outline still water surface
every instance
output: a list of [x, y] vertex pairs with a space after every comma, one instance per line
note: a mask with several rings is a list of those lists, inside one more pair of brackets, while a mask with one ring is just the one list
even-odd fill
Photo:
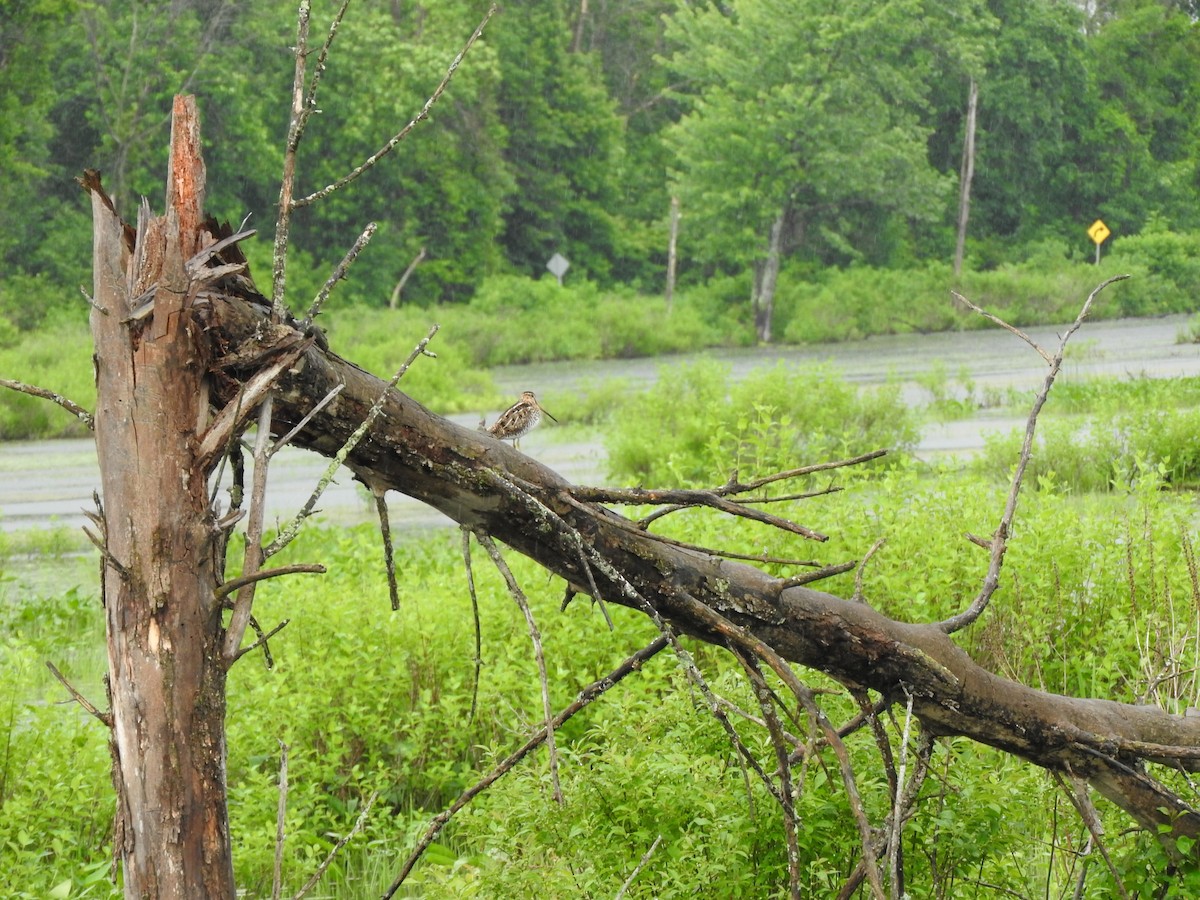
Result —
[[[526, 388], [544, 395], [567, 394], [620, 377], [635, 391], [653, 383], [662, 367], [703, 359], [716, 359], [729, 366], [736, 379], [759, 367], [829, 365], [854, 383], [875, 384], [891, 379], [901, 383], [905, 400], [913, 405], [929, 400], [916, 379], [940, 365], [951, 379], [969, 375], [979, 393], [988, 388], [1028, 388], [1031, 396], [1041, 384], [1046, 370], [1039, 356], [1012, 334], [998, 330], [951, 333], [876, 337], [860, 341], [798, 348], [763, 348], [715, 351], [656, 359], [552, 363], [498, 368], [492, 373], [498, 385], [515, 399]], [[90, 508], [99, 477], [93, 442], [84, 439], [0, 443], [0, 528], [8, 530], [65, 525], [74, 529], [85, 523], [81, 509]], [[1072, 378], [1100, 375], [1168, 377], [1200, 374], [1200, 345], [1176, 343], [1188, 316], [1089, 323], [1074, 337], [1063, 377]], [[576, 483], [598, 483], [605, 479], [604, 451], [597, 437], [572, 441], [569, 430], [556, 434], [551, 423], [522, 440], [522, 449]], [[328, 463], [314, 454], [288, 448], [273, 459], [268, 515], [285, 522], [300, 508]], [[926, 427], [919, 454], [969, 453], [981, 446], [984, 432], [1011, 429], [1021, 422], [1009, 410], [1000, 414], [984, 411], [972, 419]], [[321, 498], [319, 522], [351, 523], [374, 518], [373, 505], [345, 468], [338, 480]], [[393, 528], [420, 527], [449, 523], [441, 514], [395, 493], [389, 495]], [[1032, 328], [1029, 335], [1053, 352], [1064, 327]], [[462, 425], [474, 426], [483, 414], [491, 421], [498, 410], [452, 417]]]

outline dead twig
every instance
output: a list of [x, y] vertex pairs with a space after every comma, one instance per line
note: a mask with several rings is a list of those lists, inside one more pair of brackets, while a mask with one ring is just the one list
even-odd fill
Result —
[[1053, 365], [1053, 358], [1044, 348], [1023, 331], [1011, 325], [1002, 319], [978, 306], [956, 291], [951, 290], [952, 296], [975, 313], [1010, 332], [1025, 342], [1041, 356], [1048, 365]]
[[272, 294], [272, 319], [283, 322], [287, 312], [284, 300], [286, 284], [286, 263], [289, 244], [291, 215], [294, 208], [294, 188], [297, 150], [310, 113], [305, 104], [305, 71], [308, 54], [308, 39], [311, 11], [310, 0], [301, 0], [298, 10], [297, 35], [292, 96], [291, 114], [286, 142], [277, 213], [277, 222], [273, 249]]
[[249, 645], [239, 650], [235, 657], [236, 660], [262, 646], [266, 657], [267, 668], [273, 668], [273, 662], [267, 644], [268, 640], [278, 634], [290, 623], [290, 619], [284, 619], [268, 632], [263, 633], [256, 625], [255, 621], [252, 616], [251, 623], [259, 638]]
[[615, 896], [613, 900], [622, 900], [626, 892], [641, 871], [648, 862], [663, 839], [661, 834], [658, 834], [646, 852], [641, 858], [621, 887]]
[[470, 549], [470, 529], [465, 526], [461, 526], [462, 540], [462, 551], [472, 609], [474, 632], [474, 670], [472, 688], [472, 699], [468, 722], [468, 730], [473, 723], [477, 710], [477, 705], [482, 663], [481, 644], [481, 623]]
[[293, 201], [291, 207], [296, 208], [307, 206], [350, 184], [372, 167], [395, 148], [420, 122], [428, 118], [430, 111], [443, 94], [464, 58], [482, 34], [487, 24], [499, 8], [494, 4], [489, 7], [483, 19], [449, 66], [445, 75], [426, 102], [419, 113], [380, 149], [352, 171], [325, 187], [305, 197]]
[[863, 581], [865, 569], [868, 562], [875, 554], [886, 542], [886, 538], [879, 538], [871, 547], [861, 560], [855, 574], [855, 588], [851, 599], [855, 602], [861, 603], [865, 602]]
[[268, 579], [287, 575], [305, 573], [324, 574], [328, 571], [323, 564], [292, 564], [269, 569], [265, 569], [232, 578], [217, 587], [214, 592], [215, 598], [221, 599], [246, 585]]
[[[1031, 459], [1038, 417], [1060, 372], [1068, 342], [1088, 316], [1095, 297], [1107, 286], [1117, 281], [1128, 279], [1130, 275], [1118, 275], [1104, 281], [1090, 293], [1074, 322], [1062, 336], [1057, 351], [1049, 361], [1049, 368], [1042, 387], [1034, 401], [1027, 421], [1024, 439], [1003, 514], [990, 543], [991, 557], [988, 569], [981, 589], [967, 610], [937, 624], [944, 633], [951, 634], [972, 624], [986, 608], [997, 588], [1009, 535], [1025, 473]], [[1007, 325], [1008, 330], [1013, 331], [1045, 355], [1030, 338]]]
[[[455, 814], [467, 805], [477, 796], [506, 774], [546, 740], [547, 730], [539, 730], [520, 747], [498, 764], [474, 785], [467, 789], [448, 807], [432, 819], [425, 832], [414, 847], [396, 878], [382, 896], [383, 900], [389, 900], [401, 886], [421, 856]], [[668, 646], [668, 638], [662, 634], [645, 647], [632, 654], [605, 677], [591, 683], [581, 691], [575, 700], [556, 715], [551, 722], [552, 730], [560, 727], [577, 713], [613, 687], [631, 673], [640, 669], [644, 663]]]
[[709, 507], [733, 516], [749, 519], [820, 542], [828, 541], [828, 537], [804, 526], [726, 499], [718, 490], [658, 490], [638, 488], [616, 489], [580, 486], [572, 486], [566, 490], [578, 501], [598, 503], [615, 503], [635, 505], [654, 505], [671, 504], [678, 507]]
[[779, 592], [789, 588], [804, 585], [850, 571], [860, 564], [853, 560], [844, 563], [829, 565], [815, 571], [801, 574], [781, 580], [776, 587]]
[[342, 383], [334, 387], [291, 429], [283, 436], [276, 440], [270, 451], [271, 457], [282, 449], [327, 405], [344, 389], [346, 384]]
[[776, 755], [780, 805], [782, 809], [787, 852], [790, 896], [795, 900], [801, 897], [799, 846], [797, 834], [799, 825], [794, 803], [790, 757], [784, 731], [775, 709], [775, 699], [758, 665], [757, 659], [739, 647], [728, 645], [731, 651], [740, 662], [750, 682], [761, 710]]
[[1120, 874], [1110, 856], [1104, 841], [1104, 829], [1097, 811], [1089, 796], [1087, 782], [1073, 773], [1068, 765], [1069, 788], [1058, 771], [1052, 773], [1056, 781], [1067, 795], [1088, 830], [1095, 848], [1098, 849], [1112, 877], [1119, 894], [1124, 900], [1129, 900], [1130, 896], [1124, 885]]
[[272, 900], [280, 900], [282, 885], [282, 864], [285, 834], [288, 782], [288, 745], [279, 740], [281, 751], [279, 775], [279, 796], [277, 810], [277, 824], [273, 872]]
[[476, 539], [489, 555], [503, 578], [514, 601], [524, 615], [533, 647], [538, 668], [542, 694], [546, 737], [554, 799], [560, 805], [564, 803], [558, 772], [557, 750], [553, 733], [554, 729], [545, 659], [540, 634], [527, 599], [493, 540], [484, 532], [475, 530]]
[[111, 728], [113, 724], [112, 714], [102, 712], [83, 696], [66, 678], [52, 662], [46, 660], [46, 665], [52, 674], [68, 692], [74, 701], [80, 705], [83, 709], [107, 727]]
[[47, 389], [10, 379], [0, 379], [0, 386], [9, 389], [53, 402], [76, 417], [90, 430], [94, 430], [94, 416], [80, 405], [57, 393]]
[[905, 721], [900, 741], [900, 760], [893, 791], [893, 806], [888, 839], [888, 867], [892, 900], [900, 900], [905, 896], [900, 838], [904, 814], [902, 807], [902, 799], [907, 771], [907, 760], [908, 742], [913, 713], [913, 695], [907, 692], [907, 697]]
[[383, 543], [385, 567], [388, 581], [391, 609], [396, 612], [399, 608], [399, 599], [393, 545], [390, 527], [389, 512], [386, 499], [386, 489], [379, 489], [373, 488], [372, 492], [379, 520], [381, 538]]
[[756, 636], [735, 625], [719, 613], [685, 592], [679, 592], [678, 600], [695, 621], [702, 622], [726, 642], [730, 642], [765, 662], [787, 687], [822, 733], [838, 760], [843, 782], [852, 813], [858, 826], [868, 880], [874, 897], [880, 900], [885, 896], [873, 843], [871, 826], [865, 812], [848, 752], [843, 742], [816, 701], [812, 691], [800, 681], [794, 672], [776, 651]]
[[[252, 576], [259, 571], [265, 558], [262, 547], [263, 526], [265, 515], [265, 500], [269, 459], [270, 429], [274, 396], [268, 393], [259, 410], [258, 427], [253, 457], [254, 466], [242, 577]], [[240, 646], [251, 615], [257, 581], [251, 577], [238, 591], [224, 639], [223, 655], [229, 665], [238, 659]]]
[[300, 900], [316, 885], [343, 847], [359, 833], [365, 825], [368, 816], [374, 803], [378, 797], [380, 791], [376, 790], [370, 795], [352, 829], [338, 841], [318, 867], [297, 893], [293, 895], [292, 900]]
[[370, 222], [343, 258], [335, 268], [314, 299], [305, 317], [300, 324], [302, 330], [307, 330], [312, 324], [336, 284], [346, 277], [349, 268], [373, 236], [378, 227], [376, 223]]
[[[772, 474], [744, 483], [737, 480], [736, 471], [725, 485], [710, 489], [712, 493], [722, 496], [746, 493], [780, 481], [801, 477], [818, 472], [858, 465], [881, 457], [887, 454], [887, 449], [879, 449], [855, 457], [804, 466]], [[748, 503], [775, 502], [794, 499], [808, 499], [812, 497], [841, 490], [841, 488], [832, 486], [820, 491], [790, 495], [785, 497], [764, 499], [742, 499], [737, 502]], [[644, 529], [655, 520], [664, 516], [691, 507], [695, 504], [680, 504], [667, 506], [649, 514], [638, 522], [638, 527]]]

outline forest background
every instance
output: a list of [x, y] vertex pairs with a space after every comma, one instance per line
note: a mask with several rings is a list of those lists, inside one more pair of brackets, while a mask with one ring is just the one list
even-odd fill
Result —
[[[488, 392], [487, 366], [543, 359], [644, 355], [716, 345], [837, 340], [882, 333], [980, 326], [946, 300], [952, 286], [1018, 325], [1069, 319], [1071, 304], [1102, 276], [1120, 270], [1139, 276], [1099, 305], [1100, 317], [1192, 311], [1200, 277], [1200, 36], [1194, 2], [1022, 0], [821, 3], [754, 0], [733, 4], [541, 0], [508, 3], [414, 139], [369, 172], [361, 187], [296, 212], [287, 296], [303, 310], [366, 221], [380, 229], [340, 292], [342, 349], [384, 372], [395, 349], [380, 337], [419, 331], [433, 317], [446, 324], [447, 365], [440, 383], [409, 386], [420, 399], [444, 410], [478, 408]], [[85, 347], [86, 304], [77, 287], [89, 281], [88, 209], [74, 178], [86, 167], [97, 167], [124, 215], [159, 188], [171, 95], [196, 92], [204, 116], [211, 213], [262, 228], [273, 221], [287, 120], [295, 10], [292, 3], [4, 1], [0, 8], [0, 265], [0, 365], [87, 402], [92, 378], [84, 366], [63, 367], [64, 345]], [[343, 25], [323, 107], [299, 162], [305, 193], [361, 162], [419, 110], [484, 6], [450, 0], [436, 4], [365, 2]], [[0, 399], [0, 437], [78, 433], [72, 418], [13, 395]], [[977, 128], [964, 265], [952, 271], [971, 83], [978, 89]], [[672, 197], [679, 203], [677, 288], [665, 299]], [[1098, 273], [1087, 227], [1098, 218], [1112, 230]], [[261, 233], [249, 250], [260, 279], [267, 273], [270, 234]], [[571, 262], [562, 291], [544, 266], [555, 252]], [[317, 2], [313, 22], [331, 20], [335, 4]], [[774, 309], [764, 334], [763, 299]]]
[[[754, 308], [774, 242], [779, 258], [772, 339], [795, 343], [984, 325], [946, 302], [952, 287], [1018, 325], [1068, 320], [1095, 284], [1119, 270], [1136, 276], [1100, 296], [1097, 316], [1193, 312], [1200, 284], [1200, 35], [1192, 2], [742, 2], [732, 3], [508, 2], [414, 137], [349, 190], [296, 213], [288, 287], [292, 309], [303, 311], [367, 220], [381, 227], [321, 320], [338, 352], [383, 374], [436, 319], [438, 362], [415, 365], [404, 389], [441, 412], [499, 403], [487, 367], [533, 360], [632, 356], [759, 341]], [[264, 589], [263, 616], [293, 616], [274, 670], [239, 668], [231, 706], [230, 775], [239, 882], [252, 897], [271, 893], [280, 739], [293, 747], [284, 883], [295, 891], [379, 790], [377, 813], [326, 875], [326, 896], [378, 896], [428, 821], [526, 733], [541, 713], [525, 635], [502, 585], [480, 575], [486, 668], [475, 698], [458, 535], [412, 539], [399, 549], [405, 612], [389, 619], [371, 601], [387, 596], [375, 533], [365, 528], [307, 531], [294, 557], [328, 559], [332, 572], [304, 594]], [[211, 212], [265, 230], [248, 247], [260, 285], [266, 282], [292, 71], [294, 3], [0, 1], [0, 373], [57, 389], [88, 406], [94, 396], [86, 321], [91, 239], [87, 202], [72, 179], [86, 166], [100, 169], [124, 217], [161, 191], [171, 95], [194, 91], [203, 117]], [[1059, 385], [1054, 398], [1072, 417], [1047, 429], [997, 609], [963, 644], [982, 664], [1025, 683], [1075, 695], [1157, 703], [1175, 712], [1200, 704], [1200, 590], [1193, 554], [1194, 508], [1186, 488], [1200, 480], [1197, 379]], [[658, 834], [664, 839], [629, 896], [771, 896], [785, 881], [781, 827], [760, 784], [748, 789], [726, 739], [670, 661], [658, 659], [638, 681], [562, 734], [568, 807], [548, 803], [544, 760], [529, 764], [467, 810], [424, 857], [412, 890], [439, 896], [613, 896]], [[885, 445], [898, 452], [811, 514], [837, 526], [833, 559], [860, 557], [888, 537], [866, 580], [873, 606], [908, 620], [938, 620], [977, 588], [981, 566], [960, 532], [991, 528], [1015, 443], [997, 437], [970, 467], [927, 466], [909, 455], [924, 419], [1001, 402], [1019, 410], [1028, 397], [986, 397], [933, 371], [928, 409], [904, 410], [896, 385], [862, 393], [827, 372], [764, 372], [736, 387], [718, 366], [695, 366], [630, 399], [600, 392], [559, 417], [604, 428], [612, 478], [623, 483], [695, 484]], [[56, 574], [53, 588], [2, 605], [0, 888], [12, 896], [109, 896], [112, 813], [107, 748], [95, 724], [65, 708], [42, 662], [52, 658], [87, 695], [103, 697], [103, 630], [78, 537], [55, 532], [0, 542], [6, 584], [25, 550]], [[938, 769], [909, 833], [909, 881], [930, 896], [1040, 896], [1195, 896], [1200, 870], [1168, 870], [1158, 845], [1105, 805], [1113, 872], [1096, 862], [1088, 834], [1044, 772], [956, 739], [939, 746]], [[358, 3], [345, 22], [300, 165], [303, 195], [359, 163], [419, 110], [484, 9], [482, 3]], [[618, 610], [613, 638], [579, 600], [566, 615], [543, 615], [557, 704], [567, 700], [653, 630]], [[856, 866], [852, 817], [820, 765], [803, 797], [805, 887], [832, 895]], [[78, 422], [43, 400], [0, 393], [0, 438], [84, 434]], [[970, 83], [979, 87], [977, 145], [964, 267], [952, 271]], [[752, 547], [762, 535], [699, 520], [679, 525], [678, 539]], [[696, 646], [697, 658], [724, 694], [746, 707], [752, 700], [718, 653]], [[680, 207], [678, 288], [665, 300], [671, 197]], [[1099, 217], [1113, 230], [1098, 265], [1086, 228]], [[864, 777], [872, 818], [886, 814], [886, 784]], [[561, 288], [544, 266], [556, 251], [572, 262]], [[539, 606], [558, 606], [561, 584], [531, 592]], [[872, 768], [870, 739], [852, 748], [864, 773]], [[315, 32], [332, 17], [335, 3], [315, 2]], [[849, 573], [824, 584], [847, 597], [855, 589]], [[391, 308], [402, 275], [425, 252]], [[840, 722], [855, 710], [829, 700]]]

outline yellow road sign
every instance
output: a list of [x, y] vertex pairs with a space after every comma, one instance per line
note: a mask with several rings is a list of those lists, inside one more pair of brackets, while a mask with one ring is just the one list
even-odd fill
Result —
[[1104, 242], [1111, 234], [1110, 230], [1102, 220], [1097, 219], [1087, 230], [1087, 233], [1097, 246]]

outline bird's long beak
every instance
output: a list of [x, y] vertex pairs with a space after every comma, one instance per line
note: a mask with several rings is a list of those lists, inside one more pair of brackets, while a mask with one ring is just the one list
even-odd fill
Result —
[[541, 408], [542, 413], [558, 424], [558, 420], [544, 408]]

